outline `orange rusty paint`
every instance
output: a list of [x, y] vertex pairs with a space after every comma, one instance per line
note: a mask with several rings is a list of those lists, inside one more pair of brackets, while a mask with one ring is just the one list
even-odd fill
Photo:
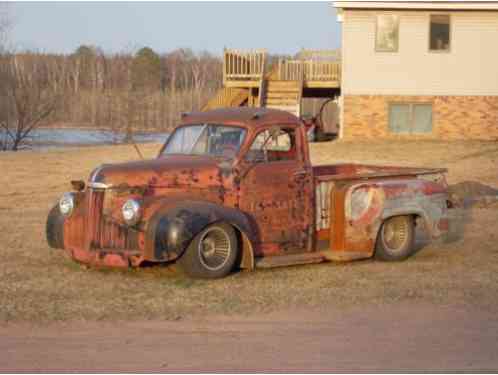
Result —
[[332, 240], [330, 246], [331, 250], [336, 251], [342, 251], [346, 250], [345, 246], [346, 244], [346, 240], [345, 236], [346, 234], [345, 227], [346, 223], [345, 210], [345, 201], [346, 189], [338, 189], [333, 195], [333, 204], [334, 210], [332, 215], [333, 217], [333, 221], [330, 228]]
[[86, 264], [90, 264], [94, 266], [103, 267], [108, 267], [117, 268], [115, 267], [125, 268], [131, 265], [138, 266], [142, 263], [143, 259], [134, 252], [123, 251], [118, 253], [107, 253], [103, 251], [97, 252], [79, 248], [74, 248], [69, 250], [66, 250], [72, 258], [79, 262]]
[[[395, 213], [402, 199], [410, 199], [419, 204], [436, 223], [432, 226], [441, 231], [446, 231], [448, 226], [444, 214], [428, 200], [428, 196], [444, 199], [447, 184], [419, 179], [419, 175], [444, 173], [444, 170], [347, 164], [311, 166], [305, 128], [299, 119], [288, 113], [271, 109], [237, 108], [190, 114], [183, 117], [180, 127], [195, 124], [217, 124], [244, 128], [247, 133], [238, 154], [230, 163], [213, 157], [196, 155], [163, 155], [164, 145], [156, 159], [101, 166], [92, 173], [83, 191], [76, 193], [76, 206], [71, 216], [65, 219], [63, 228], [64, 248], [78, 261], [92, 264], [123, 267], [139, 265], [142, 261], [171, 261], [176, 259], [181, 253], [158, 252], [156, 234], [160, 225], [159, 216], [166, 215], [179, 205], [186, 208], [177, 210], [180, 218], [168, 218], [172, 221], [195, 217], [198, 212], [189, 208], [201, 203], [218, 209], [217, 214], [206, 209], [208, 220], [239, 220], [230, 223], [242, 232], [243, 264], [248, 268], [254, 268], [252, 257], [284, 256], [280, 263], [285, 263], [287, 259], [317, 259], [318, 243], [322, 247], [328, 243], [328, 250], [337, 254], [338, 259], [354, 259], [372, 254], [382, 215], [387, 209]], [[270, 162], [254, 162], [245, 157], [260, 132], [277, 127], [289, 134], [291, 141], [289, 151], [271, 151], [277, 160]], [[348, 218], [351, 188], [360, 185], [378, 189], [379, 194], [374, 195], [368, 210], [354, 222]], [[332, 183], [325, 214], [331, 226], [316, 231], [317, 183]], [[129, 198], [141, 202], [141, 220], [135, 225], [126, 225], [120, 209]], [[189, 233], [182, 246], [188, 243], [198, 233]]]
[[316, 234], [317, 240], [328, 240], [330, 237], [330, 230], [328, 229], [323, 229], [318, 231], [317, 232]]

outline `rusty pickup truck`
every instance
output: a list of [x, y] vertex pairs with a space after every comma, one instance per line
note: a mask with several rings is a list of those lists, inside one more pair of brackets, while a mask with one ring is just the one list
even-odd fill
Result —
[[71, 181], [73, 191], [64, 194], [47, 218], [47, 239], [50, 247], [63, 249], [75, 260], [86, 264], [129, 267], [154, 262], [177, 262], [191, 277], [212, 278], [223, 277], [235, 269], [246, 269], [332, 261], [347, 261], [373, 257], [388, 261], [402, 260], [413, 254], [416, 226], [433, 238], [440, 237], [448, 231], [446, 170], [355, 164], [311, 165], [305, 127], [300, 119], [288, 113], [272, 109], [235, 108], [199, 113], [184, 114], [180, 125], [172, 132], [155, 159], [101, 165], [90, 174], [88, 181]]

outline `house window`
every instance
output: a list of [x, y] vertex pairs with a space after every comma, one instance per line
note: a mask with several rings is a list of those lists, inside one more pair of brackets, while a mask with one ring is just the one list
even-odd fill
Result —
[[450, 15], [431, 15], [430, 18], [430, 47], [429, 45], [431, 51], [450, 51]]
[[385, 14], [381, 15], [377, 15], [376, 32], [376, 51], [383, 52], [396, 52], [398, 49], [399, 25], [399, 16], [390, 14]]
[[389, 114], [389, 128], [391, 132], [401, 134], [417, 134], [432, 133], [432, 104], [408, 103], [394, 103], [390, 105]]

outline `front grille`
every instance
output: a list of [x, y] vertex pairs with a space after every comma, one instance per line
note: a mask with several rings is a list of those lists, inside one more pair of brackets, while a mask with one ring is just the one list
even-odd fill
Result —
[[87, 242], [90, 249], [111, 250], [137, 250], [138, 246], [138, 232], [119, 223], [111, 217], [110, 209], [104, 211], [105, 199], [107, 194], [105, 190], [89, 189], [88, 193], [87, 228]]

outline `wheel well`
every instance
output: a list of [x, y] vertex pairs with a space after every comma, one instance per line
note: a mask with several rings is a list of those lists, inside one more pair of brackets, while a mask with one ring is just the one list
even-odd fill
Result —
[[239, 258], [237, 262], [238, 267], [249, 270], [254, 270], [254, 254], [253, 247], [250, 240], [247, 236], [240, 228], [233, 224], [229, 223], [234, 229], [236, 234], [239, 247], [241, 251], [239, 253]]
[[[254, 252], [252, 244], [248, 237], [238, 226], [231, 222], [222, 220], [220, 220], [210, 223], [204, 227], [201, 231], [210, 226], [216, 224], [224, 223], [230, 225], [234, 229], [237, 239], [238, 245], [240, 250], [236, 264], [240, 269], [246, 269], [251, 271], [255, 268], [254, 261]], [[180, 256], [182, 256], [185, 252], [184, 250]], [[195, 235], [189, 243], [195, 238]]]

